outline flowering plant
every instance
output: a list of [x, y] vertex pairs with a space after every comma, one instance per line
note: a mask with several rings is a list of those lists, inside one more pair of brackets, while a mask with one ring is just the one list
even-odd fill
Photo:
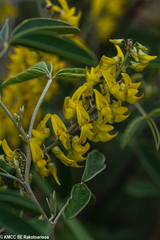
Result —
[[[0, 140], [0, 145], [3, 149], [3, 153], [0, 157], [0, 188], [6, 190], [7, 186], [2, 178], [3, 177], [14, 179], [13, 183], [14, 187], [19, 190], [22, 197], [11, 191], [2, 192], [1, 194], [4, 199], [13, 198], [13, 201], [8, 200], [11, 206], [22, 209], [30, 210], [36, 214], [41, 216], [32, 227], [28, 222], [29, 231], [33, 231], [37, 234], [46, 234], [50, 235], [50, 239], [54, 239], [54, 232], [56, 224], [63, 212], [66, 219], [74, 218], [86, 205], [95, 203], [95, 197], [86, 184], [106, 167], [105, 163], [105, 156], [96, 149], [89, 152], [91, 142], [106, 142], [111, 140], [116, 137], [118, 133], [114, 128], [113, 124], [125, 121], [130, 115], [129, 109], [125, 105], [126, 102], [130, 104], [135, 104], [143, 115], [133, 120], [126, 130], [121, 142], [123, 149], [128, 142], [138, 123], [146, 119], [153, 133], [155, 140], [157, 150], [159, 147], [159, 137], [155, 123], [151, 117], [156, 110], [147, 115], [143, 110], [138, 102], [142, 99], [144, 95], [139, 88], [142, 82], [134, 82], [128, 72], [129, 67], [138, 72], [143, 71], [150, 61], [154, 60], [157, 56], [151, 56], [143, 52], [148, 49], [139, 43], [134, 43], [132, 39], [109, 39], [113, 43], [117, 52], [116, 56], [110, 57], [103, 55], [98, 64], [95, 55], [87, 49], [75, 43], [73, 35], [79, 33], [77, 26], [81, 13], [75, 16], [75, 8], [70, 9], [65, 1], [60, 1], [62, 9], [56, 5], [52, 6], [51, 1], [47, 1], [47, 8], [53, 13], [59, 13], [61, 20], [42, 18], [35, 18], [27, 20], [18, 25], [12, 32], [9, 37], [8, 22], [7, 19], [0, 33], [0, 37], [3, 42], [4, 47], [0, 54], [1, 59], [10, 46], [21, 46], [58, 55], [83, 64], [88, 65], [84, 68], [65, 68], [54, 72], [52, 62], [48, 61], [40, 61], [26, 70], [22, 71], [18, 74], [10, 77], [1, 84], [2, 90], [9, 86], [21, 83], [42, 77], [46, 77], [48, 80], [31, 116], [29, 124], [28, 130], [24, 129], [23, 125], [25, 110], [25, 106], [19, 106], [19, 112], [12, 115], [3, 102], [3, 94], [0, 105], [11, 120], [19, 132], [19, 137], [23, 145], [22, 149], [18, 148], [12, 150], [9, 146], [6, 139]], [[50, 216], [47, 215], [38, 202], [31, 188], [31, 182], [34, 177], [31, 171], [31, 164], [34, 164], [35, 169], [43, 180], [51, 174], [57, 184], [61, 186], [61, 182], [58, 176], [55, 159], [59, 159], [66, 167], [81, 168], [85, 167], [81, 178], [81, 182], [74, 185], [71, 191], [70, 197], [57, 215], [56, 212], [56, 196], [54, 190], [47, 201], [50, 211]], [[50, 87], [60, 78], [69, 79], [84, 80], [82, 85], [70, 96], [65, 96], [63, 107], [63, 118], [55, 113], [47, 113], [39, 122], [36, 127], [34, 123], [41, 105]], [[47, 231], [37, 228], [39, 221], [44, 221], [47, 227]], [[1, 211], [5, 211], [2, 203]], [[13, 214], [7, 211], [8, 216]], [[75, 132], [77, 128], [79, 133]], [[68, 21], [68, 23], [60, 20]], [[17, 217], [17, 221], [21, 220]]]

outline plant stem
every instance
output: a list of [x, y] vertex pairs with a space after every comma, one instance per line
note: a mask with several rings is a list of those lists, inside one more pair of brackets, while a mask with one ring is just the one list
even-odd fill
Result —
[[41, 210], [42, 214], [45, 220], [46, 219], [48, 221], [49, 221], [48, 218], [41, 207], [34, 194], [29, 184], [20, 180], [20, 179], [16, 177], [9, 174], [4, 173], [0, 172], [0, 176], [8, 177], [8, 178], [18, 181], [26, 190], [32, 201], [33, 201], [38, 205]]
[[143, 108], [141, 106], [139, 102], [135, 104], [136, 107], [141, 114], [146, 118], [147, 118], [147, 115]]
[[31, 155], [30, 148], [29, 144], [27, 145], [26, 146], [26, 156], [27, 154], [26, 160], [25, 173], [25, 177], [24, 178], [27, 185], [29, 185], [29, 177], [31, 162]]
[[0, 105], [9, 117], [12, 121], [16, 127], [17, 129], [17, 126], [18, 128], [17, 123], [9, 111], [1, 101], [0, 100]]
[[0, 176], [3, 176], [17, 181], [21, 184], [23, 185], [23, 183], [20, 179], [16, 177], [6, 173], [0, 172]]
[[62, 208], [56, 217], [53, 222], [52, 231], [51, 229], [50, 239], [55, 240], [54, 231], [56, 225], [64, 210], [68, 202], [62, 207]]
[[35, 196], [29, 184], [28, 184], [24, 182], [23, 185], [31, 199], [31, 200], [37, 204], [41, 210], [43, 216], [45, 220], [49, 221], [48, 218], [40, 205]]
[[126, 54], [123, 61], [120, 66], [120, 67], [117, 72], [114, 78], [116, 81], [118, 77], [121, 72], [123, 67], [129, 56], [129, 50], [127, 50]]
[[33, 127], [37, 113], [46, 94], [51, 84], [53, 79], [49, 79], [46, 85], [40, 98], [34, 110], [31, 120], [28, 133], [28, 134], [31, 139], [32, 131]]
[[0, 105], [9, 117], [19, 131], [22, 136], [27, 140], [28, 140], [28, 138], [21, 124], [19, 128], [19, 125], [18, 124], [13, 117], [9, 111], [4, 104], [0, 101]]

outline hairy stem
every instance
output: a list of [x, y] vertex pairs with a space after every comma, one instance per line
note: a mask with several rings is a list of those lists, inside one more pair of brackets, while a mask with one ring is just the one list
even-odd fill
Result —
[[31, 138], [32, 131], [36, 116], [37, 116], [37, 113], [45, 96], [51, 84], [53, 79], [49, 79], [46, 85], [40, 98], [34, 110], [31, 120], [28, 133], [29, 137]]
[[0, 101], [0, 105], [9, 117], [12, 121], [16, 127], [17, 128], [18, 127], [16, 121], [15, 120], [9, 111], [4, 104]]
[[9, 111], [4, 104], [0, 101], [0, 105], [9, 117], [12, 121], [16, 127], [19, 131], [22, 136], [27, 140], [28, 140], [28, 138], [21, 124], [19, 128], [19, 125], [18, 124]]

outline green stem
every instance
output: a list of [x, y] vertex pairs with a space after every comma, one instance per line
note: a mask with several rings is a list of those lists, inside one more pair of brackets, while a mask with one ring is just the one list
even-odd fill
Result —
[[27, 155], [26, 159], [25, 174], [25, 178], [24, 178], [27, 185], [29, 185], [29, 177], [31, 162], [31, 153], [29, 144], [27, 145], [26, 146], [26, 155]]
[[37, 113], [45, 96], [51, 84], [53, 79], [49, 79], [45, 87], [45, 89], [44, 89], [42, 94], [34, 110], [31, 120], [28, 133], [29, 137], [31, 138], [33, 126], [35, 121], [35, 119], [37, 115]]
[[115, 78], [116, 81], [118, 77], [121, 72], [123, 67], [127, 60], [129, 56], [129, 50], [127, 50], [126, 54], [122, 63], [120, 66], [120, 67], [117, 72], [114, 78]]
[[18, 178], [9, 174], [0, 172], [0, 176], [3, 176], [17, 181], [21, 184], [23, 185], [23, 182]]
[[146, 118], [147, 116], [146, 112], [144, 110], [139, 103], [139, 102], [135, 104], [135, 106], [142, 115]]
[[19, 131], [22, 136], [27, 140], [28, 140], [28, 138], [21, 124], [19, 127], [19, 125], [15, 120], [9, 111], [4, 104], [0, 101], [0, 105], [9, 117], [12, 121], [16, 127]]
[[2, 102], [0, 100], [0, 105], [9, 117], [12, 121], [16, 127], [17, 128], [18, 127], [17, 123], [11, 114]]
[[68, 202], [62, 207], [62, 208], [56, 217], [53, 222], [53, 225], [51, 230], [50, 239], [55, 240], [54, 231], [56, 225], [64, 210]]

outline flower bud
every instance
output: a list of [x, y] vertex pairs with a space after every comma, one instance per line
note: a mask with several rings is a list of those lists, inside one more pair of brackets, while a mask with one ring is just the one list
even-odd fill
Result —
[[143, 51], [147, 50], [149, 49], [139, 43], [137, 42], [136, 42], [135, 46], [138, 50], [139, 49]]
[[14, 166], [16, 169], [16, 171], [19, 167], [19, 161], [15, 159], [13, 160]]
[[18, 120], [18, 116], [19, 117], [17, 113], [15, 113], [13, 114], [15, 119]]
[[136, 47], [133, 47], [130, 51], [133, 58], [138, 62], [139, 61], [138, 56], [137, 50]]
[[116, 45], [123, 45], [125, 42], [125, 40], [123, 39], [109, 39], [110, 42]]
[[138, 72], [143, 71], [148, 64], [150, 62], [145, 63], [141, 63], [130, 61], [129, 63], [129, 67], [133, 69]]
[[24, 112], [24, 105], [20, 108], [19, 109], [19, 114], [23, 114]]
[[146, 54], [141, 50], [138, 51], [138, 56], [139, 60], [143, 63], [147, 63], [157, 58], [157, 56], [151, 56]]

